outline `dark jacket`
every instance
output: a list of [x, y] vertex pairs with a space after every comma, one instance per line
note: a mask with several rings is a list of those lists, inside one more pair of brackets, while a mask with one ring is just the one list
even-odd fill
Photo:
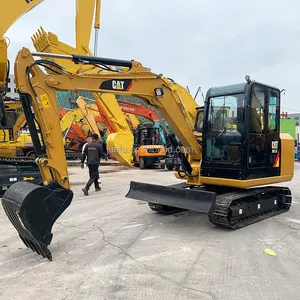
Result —
[[82, 156], [81, 163], [85, 163], [84, 162], [87, 156], [87, 164], [90, 165], [98, 165], [100, 164], [100, 160], [101, 158], [104, 154], [102, 145], [98, 142], [92, 142], [88, 144], [87, 144], [85, 148]]

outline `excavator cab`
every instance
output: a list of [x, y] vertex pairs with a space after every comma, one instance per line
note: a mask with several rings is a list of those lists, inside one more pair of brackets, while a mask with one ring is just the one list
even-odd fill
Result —
[[280, 92], [277, 88], [256, 82], [249, 81], [245, 83], [228, 86], [212, 88], [208, 91], [205, 104], [203, 130], [203, 156], [201, 172], [201, 176], [241, 180], [245, 180], [259, 178], [266, 178], [280, 175], [280, 154], [282, 155], [280, 132]]
[[160, 135], [159, 129], [152, 124], [139, 124], [137, 128], [134, 132], [134, 165], [140, 167], [140, 169], [144, 169], [144, 167], [149, 167], [155, 164], [159, 163], [162, 169], [166, 164], [159, 162], [166, 157], [166, 150]]

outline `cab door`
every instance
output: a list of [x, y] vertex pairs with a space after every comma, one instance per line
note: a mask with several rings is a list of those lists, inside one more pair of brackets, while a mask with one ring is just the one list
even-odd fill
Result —
[[248, 148], [248, 168], [251, 172], [251, 177], [266, 177], [279, 175], [280, 147], [280, 130], [279, 126], [280, 116], [280, 91], [267, 86], [256, 84], [252, 85], [251, 100], [249, 109], [249, 113]]
[[249, 109], [250, 115], [249, 119], [248, 144], [248, 160], [247, 164], [249, 169], [262, 169], [266, 167], [266, 155], [265, 157], [266, 149], [266, 112], [267, 94], [267, 90], [265, 86], [254, 84], [252, 88], [250, 105]]
[[267, 102], [266, 111], [267, 115], [266, 117], [268, 126], [266, 128], [266, 167], [269, 174], [275, 176], [280, 174], [280, 91], [276, 89], [268, 88], [267, 91]]

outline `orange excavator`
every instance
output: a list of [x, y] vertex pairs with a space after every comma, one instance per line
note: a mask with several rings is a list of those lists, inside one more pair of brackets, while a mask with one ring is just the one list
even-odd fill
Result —
[[123, 100], [118, 100], [118, 102], [122, 111], [125, 113], [128, 113], [143, 117], [153, 122], [155, 121], [160, 122], [159, 118], [154, 110], [144, 105], [130, 102]]

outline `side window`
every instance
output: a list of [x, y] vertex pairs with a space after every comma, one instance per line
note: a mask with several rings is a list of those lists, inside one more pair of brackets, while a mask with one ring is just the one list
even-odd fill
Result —
[[278, 91], [274, 90], [271, 90], [270, 93], [269, 101], [268, 116], [268, 128], [270, 133], [277, 131], [278, 131], [278, 124], [279, 120], [277, 114], [278, 114], [279, 106], [279, 98]]
[[197, 111], [197, 117], [196, 121], [195, 130], [196, 131], [200, 133], [202, 132], [203, 128], [203, 114], [204, 110], [203, 108], [199, 108]]
[[252, 97], [252, 101], [250, 121], [250, 133], [259, 133], [259, 134], [263, 133], [264, 129], [264, 116], [265, 96], [265, 89], [262, 87], [256, 86], [253, 88]]

